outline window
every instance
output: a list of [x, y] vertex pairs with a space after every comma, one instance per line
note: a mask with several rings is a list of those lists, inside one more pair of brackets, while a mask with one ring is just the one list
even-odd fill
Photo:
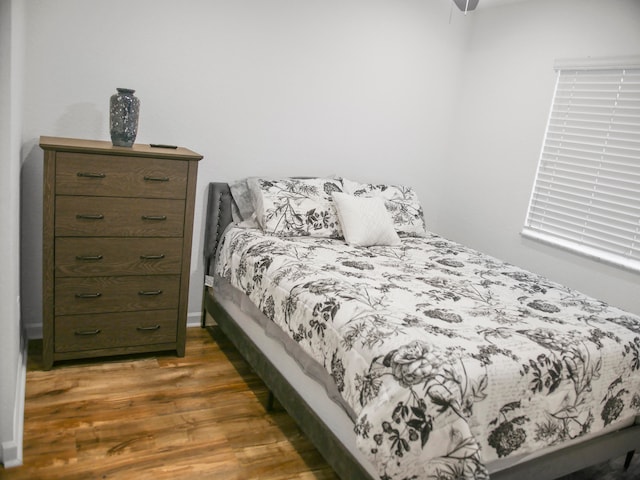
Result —
[[585, 65], [570, 60], [556, 65], [557, 75], [556, 87], [525, 224], [522, 235], [571, 250], [597, 259], [640, 272], [640, 58], [591, 60]]

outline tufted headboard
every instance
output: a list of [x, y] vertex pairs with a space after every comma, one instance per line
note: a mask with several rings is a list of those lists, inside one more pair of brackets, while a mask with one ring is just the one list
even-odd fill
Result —
[[204, 250], [205, 272], [206, 275], [213, 275], [216, 249], [221, 236], [226, 228], [232, 221], [232, 198], [228, 183], [212, 182], [209, 185], [206, 221], [205, 240]]

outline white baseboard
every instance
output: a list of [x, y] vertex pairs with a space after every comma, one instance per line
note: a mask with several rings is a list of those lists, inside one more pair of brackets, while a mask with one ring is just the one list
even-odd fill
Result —
[[21, 337], [20, 357], [18, 364], [18, 370], [16, 373], [16, 391], [14, 403], [13, 422], [13, 439], [8, 441], [2, 442], [0, 446], [0, 462], [7, 468], [17, 467], [23, 464], [23, 442], [24, 420], [26, 382], [26, 373], [28, 349], [28, 337], [23, 330]]
[[187, 314], [187, 327], [200, 327], [201, 325], [202, 312], [193, 312]]
[[42, 323], [37, 323], [39, 324], [28, 324], [25, 326], [26, 330], [27, 338], [30, 340], [38, 339], [42, 339], [43, 337], [43, 328]]

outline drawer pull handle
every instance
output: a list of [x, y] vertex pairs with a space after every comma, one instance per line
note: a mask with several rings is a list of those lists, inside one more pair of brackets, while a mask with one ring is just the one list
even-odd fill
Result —
[[166, 255], [162, 254], [157, 254], [159, 255], [140, 255], [140, 259], [145, 260], [155, 260], [164, 259]]
[[103, 255], [80, 255], [76, 256], [77, 261], [78, 260], [85, 261], [99, 261], [103, 259]]
[[76, 217], [78, 219], [95, 220], [99, 220], [104, 219], [104, 215], [102, 214], [77, 214]]
[[156, 296], [162, 294], [162, 290], [155, 290], [153, 291], [139, 291], [138, 294], [142, 296]]
[[76, 293], [75, 296], [76, 298], [87, 299], [98, 298], [102, 296], [103, 295], [99, 292], [95, 292], [97, 293]]
[[151, 220], [158, 221], [162, 221], [167, 219], [167, 216], [165, 215], [143, 215], [141, 218], [144, 220]]
[[144, 176], [144, 180], [147, 181], [163, 182], [167, 182], [171, 179], [168, 177], [158, 177]]
[[96, 329], [94, 330], [80, 331], [76, 330], [74, 333], [75, 335], [80, 336], [85, 336], [96, 335], [102, 332], [101, 331], [100, 329]]
[[102, 173], [84, 172], [78, 172], [77, 175], [78, 177], [91, 178], [105, 178], [107, 174]]
[[157, 325], [146, 327], [141, 327], [139, 326], [135, 328], [139, 331], [155, 331], [160, 329], [160, 325], [158, 323]]

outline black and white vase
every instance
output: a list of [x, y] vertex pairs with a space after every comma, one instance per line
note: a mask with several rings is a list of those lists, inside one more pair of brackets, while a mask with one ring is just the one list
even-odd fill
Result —
[[135, 90], [123, 88], [117, 88], [117, 93], [110, 97], [110, 133], [113, 146], [130, 147], [133, 145], [137, 135], [139, 113], [140, 101], [134, 94]]

